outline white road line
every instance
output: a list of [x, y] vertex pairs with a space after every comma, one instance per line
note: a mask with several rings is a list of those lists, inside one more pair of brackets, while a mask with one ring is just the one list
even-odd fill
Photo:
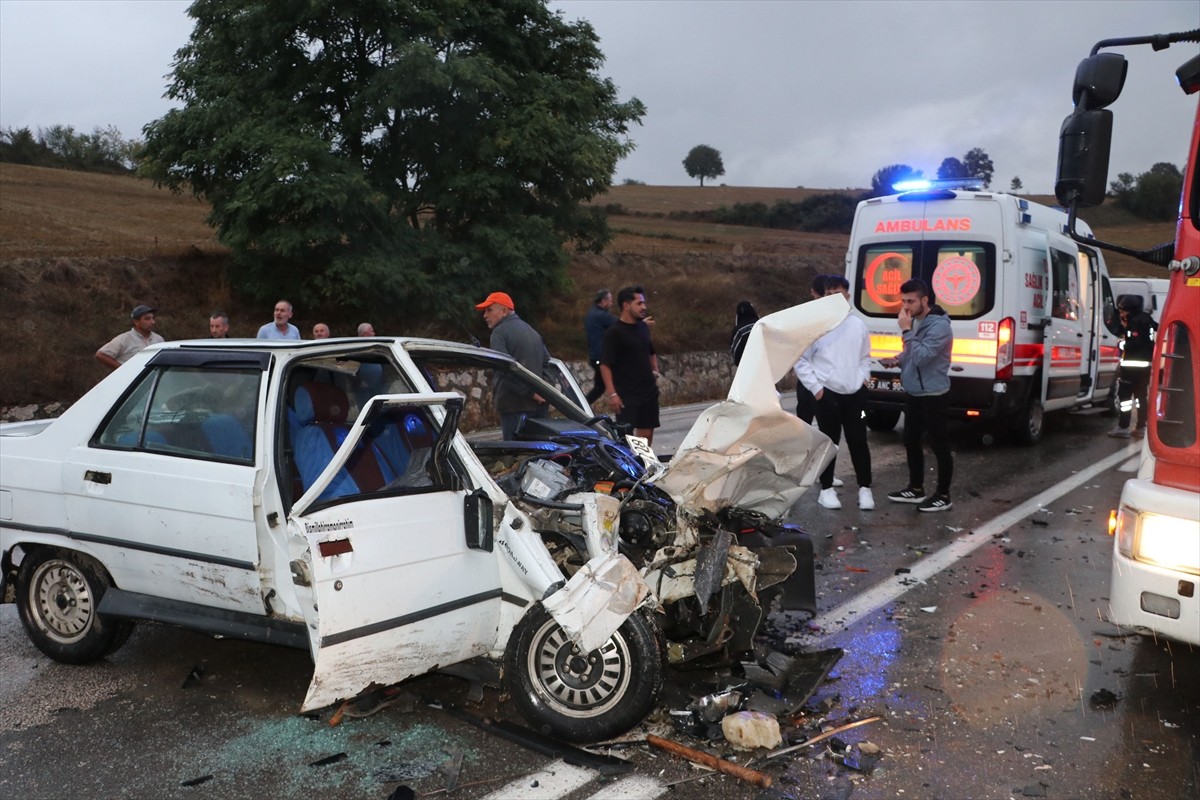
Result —
[[640, 775], [632, 775], [606, 786], [589, 796], [587, 800], [653, 800], [667, 791], [667, 787], [654, 778]]
[[568, 795], [586, 784], [596, 777], [597, 773], [588, 769], [569, 765], [560, 760], [551, 763], [538, 772], [525, 776], [486, 796], [483, 800], [551, 800]]
[[909, 591], [917, 582], [923, 582], [990, 541], [993, 535], [1005, 531], [1015, 523], [1042, 507], [1052, 502], [1136, 453], [1141, 444], [1132, 444], [1064, 480], [997, 517], [977, 527], [969, 534], [962, 535], [942, 549], [913, 564], [908, 574], [898, 575], [881, 582], [849, 601], [815, 618], [810, 625], [819, 630], [814, 640], [801, 636], [807, 642], [820, 642], [840, 632]]
[[1141, 460], [1141, 455], [1139, 454], [1119, 466], [1117, 471], [1126, 472], [1137, 472], [1140, 466]]

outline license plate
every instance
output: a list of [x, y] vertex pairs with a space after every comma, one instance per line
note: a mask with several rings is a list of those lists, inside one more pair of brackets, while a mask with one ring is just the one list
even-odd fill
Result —
[[903, 392], [903, 388], [899, 377], [890, 378], [886, 377], [881, 378], [872, 376], [869, 380], [868, 387], [870, 390], [892, 392]]

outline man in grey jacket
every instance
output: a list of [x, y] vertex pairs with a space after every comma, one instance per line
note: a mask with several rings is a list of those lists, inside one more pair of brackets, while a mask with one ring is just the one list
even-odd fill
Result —
[[[491, 330], [489, 347], [510, 356], [535, 375], [542, 376], [550, 357], [540, 335], [517, 315], [511, 297], [505, 292], [494, 292], [474, 308], [483, 312], [484, 321]], [[506, 373], [501, 372], [496, 375], [494, 399], [501, 422], [503, 440], [512, 440], [521, 421], [526, 417], [540, 418], [547, 416], [546, 400], [535, 392], [531, 392], [526, 384]]]
[[[912, 279], [900, 285], [901, 309], [898, 316], [898, 325], [902, 332], [903, 348], [898, 357], [879, 360], [882, 366], [901, 368], [901, 383], [907, 395], [905, 409], [904, 436], [909, 474], [908, 488], [888, 494], [889, 501], [918, 504], [918, 511], [933, 512], [949, 510], [952, 506], [949, 494], [953, 471], [953, 458], [946, 429], [953, 336], [949, 316], [933, 302], [929, 285], [921, 279]], [[924, 456], [922, 438], [926, 432], [936, 460], [938, 476], [935, 494], [927, 496], [924, 489]]]

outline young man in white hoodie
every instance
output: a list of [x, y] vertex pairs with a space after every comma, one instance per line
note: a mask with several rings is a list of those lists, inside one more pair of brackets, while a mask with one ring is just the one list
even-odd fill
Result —
[[[864, 415], [867, 399], [866, 384], [870, 376], [870, 335], [865, 323], [857, 315], [849, 314], [839, 325], [812, 344], [793, 368], [799, 380], [814, 396], [816, 403], [816, 421], [821, 432], [839, 445], [843, 430], [858, 484], [858, 504], [860, 509], [869, 510], [875, 507], [871, 486], [872, 474]], [[821, 487], [818, 502], [823, 508], [838, 509], [842, 506], [834, 488], [834, 461], [831, 461], [820, 477]], [[849, 282], [842, 276], [826, 276], [826, 296], [839, 292], [849, 301]]]

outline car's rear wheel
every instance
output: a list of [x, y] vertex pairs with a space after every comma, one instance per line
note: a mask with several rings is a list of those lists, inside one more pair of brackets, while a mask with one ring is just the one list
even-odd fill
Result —
[[20, 565], [17, 581], [17, 602], [19, 615], [34, 645], [48, 656], [63, 663], [82, 664], [98, 660], [116, 649], [127, 640], [133, 625], [131, 621], [101, 617], [97, 610], [104, 593], [112, 584], [100, 566], [87, 556], [55, 549], [39, 549], [27, 554]]
[[505, 654], [505, 683], [519, 712], [543, 731], [573, 742], [597, 741], [619, 735], [641, 721], [655, 705], [663, 682], [665, 667], [665, 649], [659, 629], [642, 613], [633, 613], [603, 646], [586, 654], [580, 651], [540, 603], [529, 610], [514, 629]]

